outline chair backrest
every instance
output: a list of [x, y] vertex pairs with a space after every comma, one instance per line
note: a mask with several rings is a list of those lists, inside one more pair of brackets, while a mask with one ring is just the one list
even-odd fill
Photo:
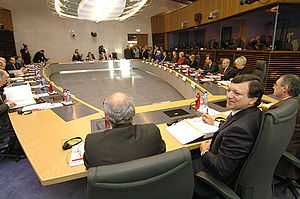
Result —
[[254, 71], [253, 70], [253, 74], [257, 76], [264, 82], [265, 82], [267, 73], [266, 66], [267, 66], [266, 61], [262, 60], [257, 60], [256, 63], [256, 67]]
[[282, 154], [286, 149], [294, 131], [297, 111], [298, 111], [298, 104], [297, 100], [292, 99], [277, 108], [268, 110], [264, 114], [259, 133], [256, 141], [251, 152], [243, 166], [236, 182], [235, 191], [240, 195], [242, 199], [256, 199], [260, 198], [265, 199], [272, 199], [272, 183], [274, 171], [279, 160]]
[[149, 157], [123, 163], [104, 166], [100, 166], [88, 169], [88, 198], [91, 199], [159, 199], [164, 199], [168, 198], [177, 199], [192, 199], [194, 183], [190, 151], [185, 148]]

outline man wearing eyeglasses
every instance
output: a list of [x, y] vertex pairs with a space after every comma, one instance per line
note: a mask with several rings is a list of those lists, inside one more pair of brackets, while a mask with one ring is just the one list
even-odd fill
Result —
[[[195, 172], [201, 171], [205, 171], [226, 184], [232, 186], [244, 162], [248, 156], [254, 144], [259, 131], [262, 113], [257, 107], [260, 103], [263, 95], [263, 86], [260, 79], [258, 77], [251, 75], [242, 75], [234, 77], [227, 91], [227, 105], [225, 105], [233, 111], [231, 113], [227, 118], [225, 122], [221, 124], [218, 130], [214, 135], [213, 140], [201, 144], [200, 147], [201, 154], [200, 158], [193, 161], [193, 164]], [[198, 198], [211, 198], [217, 195], [217, 193], [205, 184], [197, 180], [195, 187], [195, 194], [201, 197]], [[203, 118], [204, 122], [212, 124], [214, 121], [212, 117], [204, 114]]]
[[[273, 94], [281, 100], [277, 103], [270, 107], [270, 109], [276, 108], [286, 101], [287, 101], [292, 98], [294, 98], [298, 100], [300, 106], [300, 78], [296, 75], [291, 74], [287, 74], [280, 77], [276, 82], [273, 87], [274, 91]], [[300, 171], [287, 162], [283, 159], [281, 159], [279, 163], [275, 172], [275, 175], [278, 175], [284, 177], [288, 177], [294, 179], [300, 179]], [[300, 158], [300, 111], [298, 111], [298, 117], [297, 115], [295, 130], [293, 135], [288, 146], [287, 151], [288, 152], [294, 155], [299, 158]]]
[[85, 142], [85, 146], [84, 161], [86, 168], [125, 162], [165, 152], [166, 149], [165, 144], [161, 137], [159, 128], [154, 124], [133, 125], [132, 121], [135, 114], [135, 108], [132, 99], [123, 93], [115, 93], [106, 99], [103, 105], [105, 114], [112, 129], [108, 129], [104, 131], [94, 133], [87, 135]]

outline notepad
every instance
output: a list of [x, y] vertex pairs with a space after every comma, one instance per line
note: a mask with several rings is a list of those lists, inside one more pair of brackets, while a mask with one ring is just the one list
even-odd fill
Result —
[[181, 121], [166, 128], [167, 131], [182, 144], [187, 144], [204, 136], [215, 132], [219, 129], [218, 128], [217, 126], [211, 125], [204, 123], [201, 117], [196, 117], [198, 118], [186, 119]]

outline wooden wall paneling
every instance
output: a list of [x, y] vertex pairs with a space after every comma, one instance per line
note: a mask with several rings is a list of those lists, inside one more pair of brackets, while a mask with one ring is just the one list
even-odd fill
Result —
[[[201, 24], [204, 24], [212, 22], [236, 15], [245, 12], [261, 7], [272, 4], [280, 2], [285, 3], [300, 3], [300, 0], [266, 0], [260, 1], [250, 4], [240, 5], [240, 0], [201, 0], [194, 2], [190, 5], [172, 12], [164, 14], [165, 18], [165, 32], [169, 32], [178, 30], [182, 29], [181, 24], [183, 21], [187, 22], [185, 28], [193, 27], [197, 25], [194, 20], [194, 16], [197, 12], [202, 14], [202, 20]], [[219, 17], [216, 19], [207, 19], [210, 12], [217, 9], [219, 10]]]
[[2, 8], [0, 8], [0, 24], [4, 25], [4, 29], [6, 30], [13, 31], [13, 26], [11, 12], [9, 10]]

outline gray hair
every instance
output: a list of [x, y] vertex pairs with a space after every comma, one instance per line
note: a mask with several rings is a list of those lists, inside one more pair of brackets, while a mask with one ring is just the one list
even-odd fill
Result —
[[245, 66], [247, 62], [247, 58], [245, 56], [241, 56], [237, 58], [236, 58], [234, 62], [237, 63], [239, 63], [243, 66]]
[[288, 74], [284, 75], [280, 77], [281, 79], [281, 86], [287, 86], [288, 88], [288, 92], [289, 96], [290, 96], [294, 97], [299, 96], [300, 92], [300, 78], [296, 75], [291, 74]]
[[104, 111], [106, 114], [112, 126], [118, 125], [120, 124], [131, 123], [135, 114], [135, 109], [134, 105], [133, 100], [132, 98], [123, 93], [115, 93], [106, 99], [103, 104], [104, 106]]

